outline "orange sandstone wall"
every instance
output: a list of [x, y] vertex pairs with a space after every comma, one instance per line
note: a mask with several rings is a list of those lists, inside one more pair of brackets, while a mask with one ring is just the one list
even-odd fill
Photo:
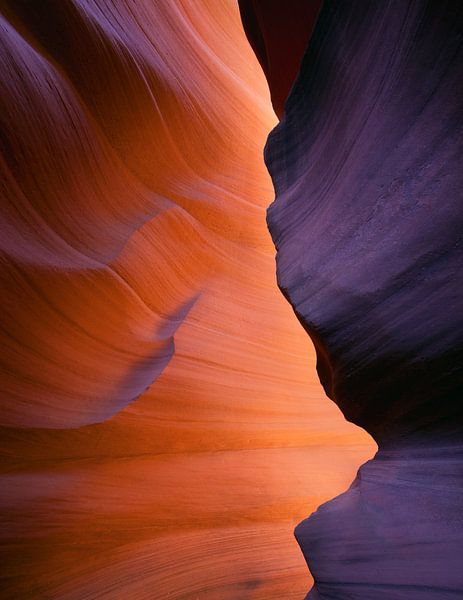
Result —
[[300, 599], [308, 585], [306, 569], [292, 536], [293, 525], [317, 506], [346, 488], [359, 464], [372, 454], [373, 447], [365, 433], [346, 423], [336, 408], [324, 397], [316, 377], [311, 344], [275, 285], [274, 251], [264, 221], [273, 191], [261, 157], [266, 137], [275, 122], [264, 77], [243, 32], [237, 7], [232, 0], [49, 0], [38, 3], [10, 0], [2, 3], [0, 25], [1, 97], [0, 116], [5, 134], [0, 246], [1, 308], [1, 540], [2, 598], [93, 599]]

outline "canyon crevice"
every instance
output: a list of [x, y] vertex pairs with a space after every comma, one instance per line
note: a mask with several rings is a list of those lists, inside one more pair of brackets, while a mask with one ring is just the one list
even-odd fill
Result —
[[0, 7], [2, 190], [0, 225], [1, 326], [0, 483], [0, 594], [2, 599], [93, 600], [300, 600], [308, 591], [310, 600], [453, 600], [463, 594], [463, 411], [462, 158], [463, 144], [463, 11], [459, 1], [299, 1], [221, 0], [4, 0]]

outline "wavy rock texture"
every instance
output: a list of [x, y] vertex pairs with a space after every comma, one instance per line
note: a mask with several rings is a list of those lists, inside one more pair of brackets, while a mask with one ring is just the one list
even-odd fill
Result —
[[2, 295], [1, 359], [2, 399], [0, 410], [2, 461], [1, 500], [2, 598], [15, 599], [262, 599], [301, 598], [310, 581], [290, 534], [294, 524], [323, 501], [345, 489], [357, 466], [372, 453], [370, 438], [340, 418], [313, 377], [313, 359], [306, 337], [275, 287], [273, 248], [265, 226], [265, 208], [273, 196], [261, 155], [266, 136], [275, 123], [264, 78], [243, 33], [237, 8], [232, 0], [42, 0], [8, 0], [1, 3], [1, 32], [2, 208], [0, 228]]
[[351, 600], [451, 599], [463, 597], [463, 452], [463, 255], [463, 164], [463, 8], [460, 2], [356, 2], [325, 0], [298, 75], [285, 107], [285, 117], [270, 135], [265, 156], [275, 187], [276, 199], [268, 211], [268, 222], [277, 250], [277, 282], [316, 346], [318, 372], [325, 390], [349, 420], [368, 430], [380, 445], [377, 456], [361, 468], [349, 491], [323, 506], [296, 529], [296, 536], [317, 582], [307, 598]]

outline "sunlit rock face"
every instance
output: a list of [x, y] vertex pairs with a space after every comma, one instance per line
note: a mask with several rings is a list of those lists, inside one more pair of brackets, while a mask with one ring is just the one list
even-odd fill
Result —
[[273, 247], [265, 225], [265, 209], [273, 197], [261, 150], [275, 121], [264, 77], [244, 35], [234, 0], [44, 0], [40, 2], [2, 1], [0, 28], [2, 155], [1, 266], [1, 511], [1, 598], [95, 599], [301, 599], [311, 581], [291, 534], [295, 524], [321, 503], [345, 489], [359, 464], [373, 454], [368, 435], [346, 422], [325, 396], [314, 375], [314, 361], [308, 340], [275, 285]]
[[265, 150], [277, 197], [268, 212], [269, 227], [277, 249], [278, 284], [316, 346], [318, 374], [326, 392], [341, 409], [347, 419], [370, 431], [381, 447], [375, 459], [364, 465], [350, 489], [300, 524], [295, 533], [317, 583], [307, 598], [371, 600], [449, 599], [463, 596], [463, 454], [463, 280], [463, 194], [463, 10], [460, 2], [348, 2], [327, 0], [323, 5], [280, 124], [272, 131]]

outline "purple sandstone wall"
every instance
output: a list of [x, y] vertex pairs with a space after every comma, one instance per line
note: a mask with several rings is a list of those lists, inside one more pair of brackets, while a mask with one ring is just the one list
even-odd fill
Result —
[[277, 196], [268, 211], [268, 223], [277, 251], [277, 282], [317, 349], [319, 376], [328, 396], [339, 406], [346, 418], [368, 430], [379, 444], [378, 456], [363, 466], [349, 491], [323, 506], [296, 528], [296, 536], [316, 582], [307, 598], [333, 600], [443, 600], [463, 597], [463, 401], [463, 287], [462, 283], [463, 185], [463, 4], [459, 2], [393, 1], [325, 1], [280, 123], [269, 136], [265, 156]]

